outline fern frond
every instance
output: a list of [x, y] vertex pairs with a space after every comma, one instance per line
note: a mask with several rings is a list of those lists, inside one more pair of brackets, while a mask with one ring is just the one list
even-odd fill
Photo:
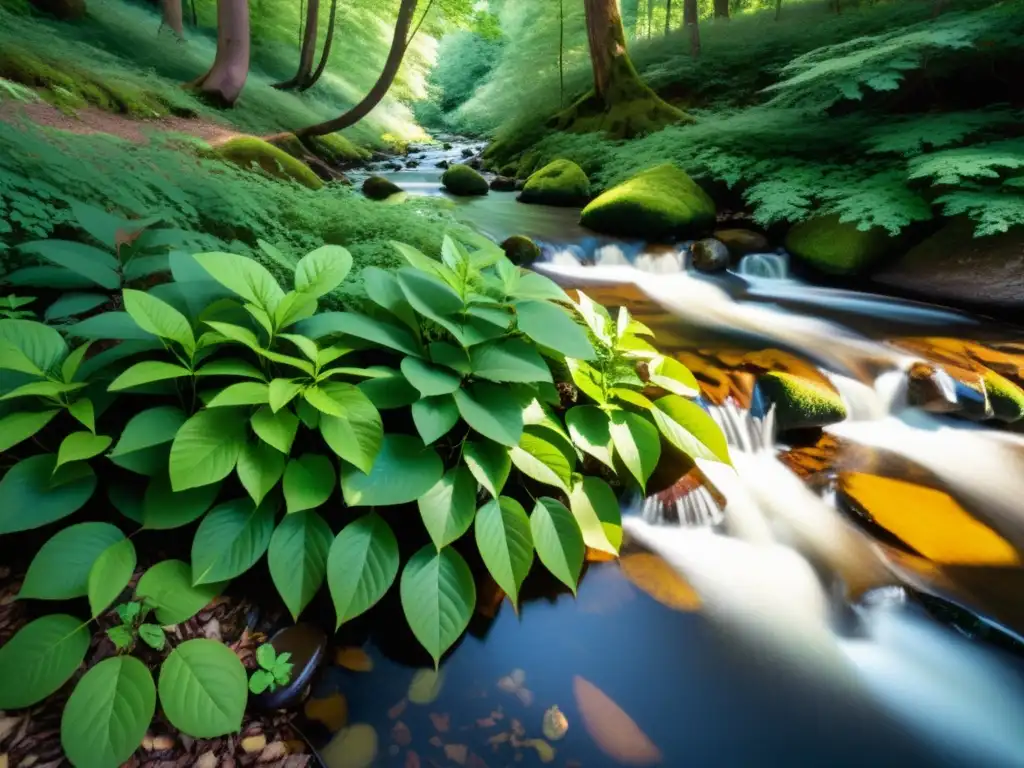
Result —
[[908, 178], [913, 179], [929, 178], [932, 185], [956, 185], [968, 179], [999, 179], [1002, 170], [1024, 168], [1024, 139], [1010, 139], [990, 143], [940, 151], [919, 156], [909, 161]]

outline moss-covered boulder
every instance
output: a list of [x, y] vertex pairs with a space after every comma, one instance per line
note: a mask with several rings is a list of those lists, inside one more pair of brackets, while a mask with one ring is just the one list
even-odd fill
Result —
[[514, 235], [502, 242], [501, 246], [507, 256], [514, 264], [521, 265], [527, 265], [539, 259], [541, 255], [540, 248], [534, 241], [527, 237], [522, 235]]
[[766, 400], [765, 411], [770, 404], [775, 406], [776, 423], [780, 431], [812, 427], [820, 427], [840, 422], [846, 418], [847, 412], [838, 394], [823, 385], [800, 376], [779, 372], [768, 372], [758, 377], [757, 386], [761, 396]]
[[590, 197], [590, 185], [586, 174], [577, 164], [569, 160], [559, 159], [548, 164], [530, 175], [518, 200], [524, 203], [528, 203], [570, 207], [586, 205]]
[[785, 247], [793, 256], [822, 272], [839, 275], [853, 275], [862, 273], [891, 251], [899, 241], [886, 230], [877, 226], [867, 230], [860, 230], [855, 223], [840, 223], [838, 214], [811, 219], [797, 224], [789, 232], [785, 241]]
[[381, 176], [371, 176], [364, 180], [362, 187], [363, 194], [367, 197], [373, 200], [383, 200], [395, 194], [401, 193], [403, 189], [391, 181]]
[[540, 154], [536, 151], [528, 151], [522, 155], [518, 163], [515, 174], [516, 178], [522, 179], [526, 179], [536, 170], [540, 160]]
[[442, 183], [449, 193], [461, 196], [468, 196], [487, 195], [489, 187], [488, 183], [480, 173], [466, 165], [460, 164], [450, 165], [441, 178]]
[[356, 145], [340, 133], [336, 133], [323, 136], [308, 137], [302, 141], [305, 147], [316, 156], [328, 164], [339, 166], [350, 166], [360, 164], [369, 160], [372, 155], [369, 151]]
[[306, 164], [279, 148], [259, 138], [247, 136], [232, 138], [216, 147], [216, 153], [225, 160], [247, 169], [257, 166], [268, 175], [282, 180], [293, 181], [311, 189], [320, 189], [324, 183]]
[[670, 164], [664, 164], [642, 172], [601, 194], [583, 209], [580, 220], [581, 225], [598, 232], [625, 237], [641, 237], [651, 240], [683, 238], [702, 234], [714, 226], [716, 213], [714, 201], [686, 173]]
[[1024, 419], [1024, 392], [1016, 385], [1004, 377], [992, 371], [987, 371], [983, 376], [984, 384], [995, 418], [1003, 422], [1012, 423]]
[[492, 191], [515, 191], [517, 182], [514, 178], [499, 175], [491, 180], [489, 186]]
[[518, 162], [511, 162], [501, 166], [498, 170], [498, 174], [502, 176], [515, 178], [518, 170]]

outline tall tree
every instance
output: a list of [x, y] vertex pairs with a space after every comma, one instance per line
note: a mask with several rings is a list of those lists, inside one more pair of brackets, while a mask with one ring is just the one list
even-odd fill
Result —
[[559, 79], [560, 97], [559, 106], [564, 108], [564, 0], [559, 0]]
[[208, 72], [189, 85], [225, 107], [233, 105], [243, 89], [249, 72], [250, 56], [250, 25], [248, 0], [217, 0], [217, 47], [214, 63]]
[[666, 13], [664, 29], [664, 33], [667, 37], [671, 30], [671, 22], [672, 0], [666, 0], [666, 5], [665, 7]]
[[714, 18], [722, 18], [729, 19], [730, 17], [729, 0], [713, 0]]
[[313, 63], [316, 52], [319, 21], [319, 0], [308, 0], [306, 7], [304, 31], [302, 37], [299, 62], [297, 70], [294, 76], [288, 80], [273, 84], [275, 88], [286, 90], [301, 88], [309, 81], [312, 75]]
[[337, 0], [331, 0], [330, 14], [326, 36], [320, 60], [316, 68], [303, 85], [299, 86], [299, 91], [305, 91], [312, 87], [319, 80], [326, 68], [329, 58], [335, 32], [337, 11]]
[[698, 15], [697, 0], [684, 0], [684, 26], [688, 29], [690, 40], [691, 55], [696, 58], [700, 53], [700, 41], [698, 21]]
[[653, 20], [654, 0], [645, 0], [646, 4], [647, 18], [647, 36], [648, 40], [652, 36], [653, 26]]
[[162, 0], [162, 25], [169, 26], [176, 36], [180, 39], [184, 39], [183, 24], [183, 12], [181, 0]]

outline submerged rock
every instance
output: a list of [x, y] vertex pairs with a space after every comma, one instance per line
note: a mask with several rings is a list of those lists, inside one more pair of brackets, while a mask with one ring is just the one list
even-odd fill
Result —
[[1024, 418], [1024, 391], [1007, 379], [992, 371], [986, 371], [983, 376], [984, 387], [993, 411], [994, 418], [1007, 423], [1012, 423]]
[[686, 173], [670, 164], [664, 164], [638, 174], [602, 194], [583, 209], [580, 220], [582, 225], [595, 231], [618, 236], [644, 238], [650, 240], [682, 238], [703, 233], [714, 225], [716, 212], [714, 202]]
[[695, 269], [704, 272], [717, 272], [725, 270], [730, 265], [730, 253], [727, 247], [717, 239], [707, 238], [693, 242], [691, 249], [692, 264]]
[[755, 231], [738, 228], [716, 229], [712, 236], [723, 244], [734, 258], [739, 258], [745, 255], [755, 253], [763, 253], [769, 251], [769, 242], [767, 236]]
[[447, 170], [450, 166], [449, 160], [441, 160], [435, 164], [435, 167]]
[[519, 202], [528, 203], [572, 207], [585, 205], [590, 197], [590, 183], [584, 171], [575, 163], [568, 160], [560, 159], [552, 162], [530, 175], [519, 198]]
[[447, 190], [453, 194], [463, 196], [469, 196], [486, 195], [489, 188], [487, 182], [480, 173], [466, 165], [456, 164], [449, 167], [441, 177], [442, 183]]
[[463, 148], [461, 151], [461, 156], [464, 158], [471, 158], [474, 154], [473, 150], [469, 148]]
[[851, 275], [860, 274], [875, 264], [898, 244], [898, 240], [883, 228], [874, 227], [866, 231], [860, 230], [855, 223], [840, 223], [838, 214], [811, 219], [797, 224], [790, 229], [785, 242], [786, 249], [795, 257], [807, 263], [822, 272], [839, 275]]
[[846, 409], [837, 393], [820, 384], [799, 376], [777, 372], [769, 372], [758, 377], [757, 390], [766, 401], [764, 411], [770, 403], [775, 406], [776, 423], [780, 431], [812, 427], [820, 427], [843, 421], [847, 415]]
[[498, 191], [514, 191], [516, 187], [516, 179], [506, 176], [500, 175], [492, 179], [489, 186], [491, 190]]
[[252, 697], [254, 704], [263, 709], [272, 710], [292, 708], [300, 704], [305, 695], [316, 670], [324, 658], [327, 645], [327, 637], [322, 629], [307, 623], [301, 623], [280, 630], [269, 641], [278, 655], [286, 652], [291, 654], [290, 661], [293, 665], [291, 677], [288, 683], [271, 692], [269, 689], [263, 693]]
[[246, 169], [250, 169], [255, 165], [272, 177], [287, 181], [294, 181], [310, 189], [319, 189], [323, 187], [323, 182], [306, 164], [292, 156], [285, 151], [261, 139], [250, 136], [240, 136], [229, 140], [215, 147], [216, 153], [225, 160]]
[[934, 413], [948, 413], [957, 411], [959, 407], [956, 394], [956, 383], [944, 370], [925, 363], [913, 363], [908, 372], [908, 380], [907, 397], [909, 405]]
[[521, 265], [529, 264], [539, 259], [541, 255], [541, 250], [534, 241], [527, 237], [522, 235], [514, 235], [502, 242], [501, 246], [507, 256], [514, 264]]
[[365, 196], [373, 200], [383, 200], [393, 195], [403, 191], [400, 187], [384, 177], [378, 176], [372, 176], [363, 181], [362, 190]]

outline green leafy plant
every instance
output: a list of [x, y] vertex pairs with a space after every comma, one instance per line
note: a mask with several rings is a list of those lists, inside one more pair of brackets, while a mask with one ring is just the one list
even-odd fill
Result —
[[37, 297], [22, 297], [11, 294], [5, 297], [0, 297], [0, 318], [13, 319], [18, 319], [35, 318], [34, 311], [21, 309], [23, 307], [34, 302]]
[[278, 655], [271, 644], [265, 643], [256, 649], [256, 658], [260, 668], [254, 671], [249, 680], [249, 690], [253, 693], [258, 695], [269, 689], [273, 693], [279, 686], [286, 685], [291, 679], [292, 670], [294, 665], [290, 662], [291, 654], [287, 652]]
[[130, 651], [134, 648], [136, 641], [140, 639], [147, 645], [157, 651], [163, 650], [166, 644], [166, 638], [163, 628], [159, 625], [145, 622], [146, 615], [153, 609], [142, 603], [133, 601], [116, 606], [115, 611], [121, 623], [107, 629], [106, 633], [119, 651]]

